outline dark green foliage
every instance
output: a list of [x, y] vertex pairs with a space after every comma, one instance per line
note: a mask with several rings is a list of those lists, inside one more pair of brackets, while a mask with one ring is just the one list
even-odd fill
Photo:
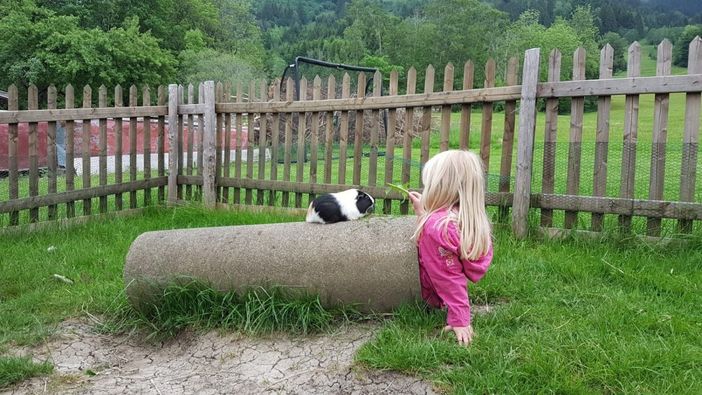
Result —
[[688, 67], [689, 46], [690, 42], [697, 36], [702, 36], [702, 25], [689, 25], [684, 28], [677, 41], [677, 45], [674, 47], [673, 54], [673, 64], [683, 67]]

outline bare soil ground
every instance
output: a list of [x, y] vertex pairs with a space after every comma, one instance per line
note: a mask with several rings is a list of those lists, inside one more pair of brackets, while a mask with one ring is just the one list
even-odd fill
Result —
[[332, 333], [310, 336], [249, 337], [234, 333], [202, 333], [186, 332], [165, 343], [147, 343], [135, 336], [116, 336], [97, 333], [90, 323], [82, 321], [67, 321], [60, 325], [56, 334], [44, 344], [30, 349], [15, 350], [18, 355], [32, 354], [37, 361], [48, 360], [54, 364], [54, 372], [51, 376], [34, 378], [2, 391], [2, 394], [65, 393], [78, 394], [115, 394], [120, 393], [180, 394], [185, 393], [210, 394], [234, 393], [338, 394], [435, 394], [430, 383], [393, 372], [369, 371], [353, 366], [353, 355], [362, 344], [370, 340], [379, 327], [376, 323], [349, 324], [337, 329]]

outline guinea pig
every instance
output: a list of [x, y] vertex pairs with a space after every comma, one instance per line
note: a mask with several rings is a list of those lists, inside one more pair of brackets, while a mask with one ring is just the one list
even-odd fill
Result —
[[312, 201], [308, 209], [306, 217], [306, 222], [327, 224], [350, 220], [356, 220], [370, 213], [374, 210], [374, 199], [368, 194], [357, 189], [351, 189], [340, 192], [320, 195]]

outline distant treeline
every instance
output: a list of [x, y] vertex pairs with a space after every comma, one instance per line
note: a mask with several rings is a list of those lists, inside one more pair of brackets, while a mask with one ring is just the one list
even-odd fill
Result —
[[[387, 76], [393, 68], [403, 76], [412, 65], [421, 74], [429, 63], [437, 67], [437, 81], [441, 81], [441, 70], [446, 63], [455, 63], [459, 80], [463, 62], [469, 59], [482, 66], [488, 58], [494, 58], [498, 65], [505, 65], [508, 57], [519, 56], [527, 48], [538, 46], [549, 52], [554, 46], [568, 54], [581, 45], [591, 54], [606, 42], [615, 47], [615, 68], [623, 68], [625, 48], [634, 40], [656, 43], [666, 37], [676, 44], [675, 62], [682, 66], [686, 60], [686, 43], [702, 31], [702, 2], [679, 0], [272, 0], [149, 0], [0, 0], [0, 90], [13, 83], [21, 88], [35, 83], [42, 93], [50, 83], [60, 86], [70, 83], [75, 86], [156, 85], [176, 82], [185, 83], [212, 79], [226, 81], [247, 81], [254, 78], [277, 78], [296, 56], [307, 56], [333, 62], [377, 67]], [[597, 74], [597, 59], [588, 59], [587, 72], [591, 77]], [[478, 86], [483, 80], [483, 69], [476, 66], [475, 81]], [[504, 70], [499, 69], [497, 79], [503, 78]]]

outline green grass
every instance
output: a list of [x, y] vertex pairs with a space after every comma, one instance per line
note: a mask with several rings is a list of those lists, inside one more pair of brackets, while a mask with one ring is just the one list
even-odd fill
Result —
[[[96, 219], [87, 224], [64, 229], [57, 225], [35, 232], [9, 232], [0, 238], [1, 263], [0, 290], [0, 351], [5, 344], [34, 344], [52, 332], [55, 325], [66, 318], [79, 315], [84, 311], [101, 314], [115, 307], [123, 296], [122, 270], [126, 253], [133, 240], [140, 234], [150, 230], [237, 225], [291, 221], [300, 220], [296, 216], [281, 213], [219, 212], [215, 215], [194, 207], [182, 207], [171, 209], [152, 207], [139, 216]], [[71, 285], [56, 279], [53, 274], [64, 276], [73, 281]]]
[[702, 302], [702, 250], [699, 243], [673, 249], [630, 241], [597, 240], [591, 241], [575, 240], [558, 241], [538, 240], [517, 241], [498, 236], [494, 262], [486, 278], [470, 288], [473, 303], [495, 303], [492, 313], [475, 316], [473, 323], [477, 336], [469, 348], [458, 347], [451, 335], [438, 335], [437, 330], [445, 321], [445, 313], [438, 311], [427, 312], [416, 306], [404, 306], [372, 341], [363, 346], [356, 356], [358, 363], [371, 368], [395, 370], [424, 377], [453, 393], [701, 393], [702, 384], [702, 311], [696, 307]]
[[359, 316], [351, 307], [341, 307], [334, 309], [324, 309], [318, 295], [304, 294], [291, 294], [289, 290], [276, 287], [268, 288], [256, 287], [242, 293], [219, 291], [206, 284], [195, 279], [183, 279], [164, 288], [155, 300], [140, 305], [139, 309], [135, 309], [123, 298], [118, 299], [114, 309], [108, 310], [102, 329], [115, 333], [121, 333], [137, 331], [145, 332], [147, 338], [163, 339], [174, 336], [186, 328], [235, 330], [251, 334], [268, 334], [281, 331], [289, 333], [302, 334], [316, 333], [326, 331], [339, 321]]
[[[702, 312], [697, 306], [702, 305], [702, 244], [697, 239], [682, 245], [647, 244], [635, 238], [621, 239], [606, 233], [594, 241], [575, 237], [560, 241], [534, 239], [514, 241], [507, 230], [498, 229], [495, 234], [496, 258], [486, 278], [469, 288], [473, 304], [493, 304], [492, 313], [476, 316], [473, 322], [478, 337], [469, 348], [461, 348], [449, 334], [438, 334], [446, 317], [444, 311], [427, 311], [412, 304], [399, 308], [375, 338], [360, 349], [356, 362], [369, 368], [397, 370], [428, 379], [452, 393], [699, 393], [702, 389]], [[359, 318], [352, 310], [323, 310], [314, 294], [292, 299], [278, 289], [254, 289], [242, 294], [217, 292], [197, 281], [167, 288], [161, 301], [137, 313], [126, 302], [122, 277], [123, 261], [128, 247], [137, 235], [148, 230], [290, 221], [300, 221], [295, 215], [256, 213], [241, 211], [209, 211], [193, 207], [148, 208], [142, 216], [104, 218], [68, 228], [52, 228], [35, 232], [9, 232], [0, 239], [0, 250], [4, 251], [0, 284], [0, 351], [14, 345], [39, 344], [63, 319], [91, 314], [105, 324], [100, 327], [114, 333], [134, 330], [157, 339], [171, 335], [184, 328], [237, 330], [249, 333], [269, 333], [275, 331], [306, 333], [328, 330], [343, 320]], [[55, 280], [54, 273], [73, 279], [73, 285]]]
[[31, 377], [50, 374], [53, 370], [53, 366], [49, 362], [37, 363], [33, 362], [30, 358], [22, 357], [8, 357], [0, 356], [0, 389], [2, 389]]

